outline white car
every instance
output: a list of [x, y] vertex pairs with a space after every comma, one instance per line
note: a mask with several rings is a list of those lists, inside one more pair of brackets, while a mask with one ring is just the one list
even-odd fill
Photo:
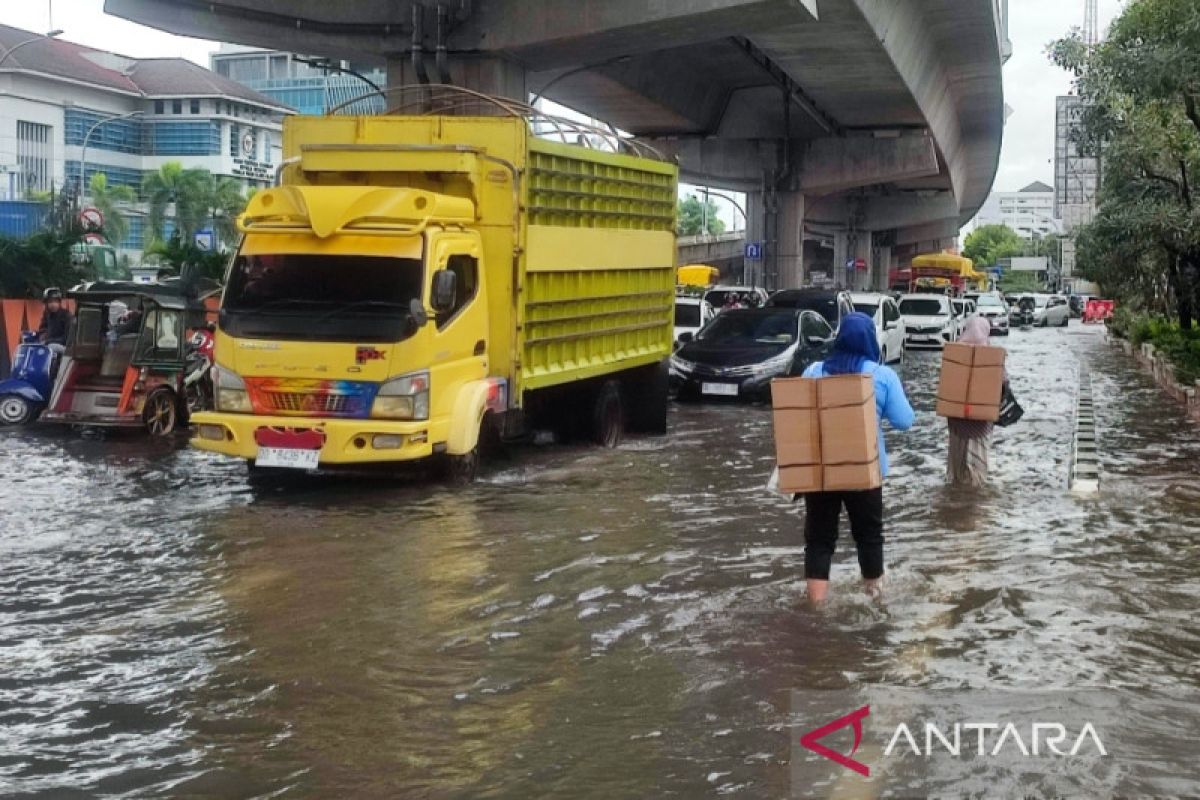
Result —
[[905, 350], [905, 332], [898, 306], [891, 296], [877, 293], [852, 293], [850, 297], [855, 311], [866, 314], [875, 321], [876, 333], [882, 359], [884, 363], [903, 362]]
[[990, 322], [992, 335], [1008, 336], [1009, 332], [1009, 308], [1002, 296], [997, 293], [985, 293], [977, 296], [977, 314]]
[[1035, 304], [1033, 326], [1047, 327], [1052, 326], [1065, 327], [1069, 326], [1070, 310], [1067, 298], [1060, 295], [1033, 294]]
[[956, 338], [961, 337], [964, 330], [967, 318], [974, 314], [974, 303], [968, 299], [962, 298], [952, 298], [951, 303], [955, 317], [956, 327]]
[[690, 333], [693, 337], [715, 314], [714, 310], [710, 304], [698, 297], [692, 296], [676, 296], [675, 302], [674, 340], [678, 346], [682, 333]]
[[919, 347], [942, 348], [946, 343], [956, 341], [958, 337], [958, 328], [949, 297], [938, 294], [918, 294], [902, 295], [898, 304], [905, 330], [907, 347]]

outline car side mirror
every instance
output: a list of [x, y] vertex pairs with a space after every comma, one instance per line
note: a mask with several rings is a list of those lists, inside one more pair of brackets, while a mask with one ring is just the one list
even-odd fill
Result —
[[693, 333], [689, 331], [685, 331], [679, 335], [678, 340], [681, 344], [686, 344], [691, 342], [695, 339]]
[[808, 347], [817, 348], [823, 347], [830, 341], [826, 338], [818, 335], [810, 335], [805, 338], [805, 342]]
[[434, 311], [440, 314], [446, 313], [453, 309], [456, 295], [457, 283], [457, 274], [449, 270], [443, 269], [434, 273], [431, 296], [431, 305]]
[[422, 301], [418, 298], [413, 298], [410, 302], [409, 314], [413, 324], [419, 329], [425, 326], [428, 322], [428, 315]]

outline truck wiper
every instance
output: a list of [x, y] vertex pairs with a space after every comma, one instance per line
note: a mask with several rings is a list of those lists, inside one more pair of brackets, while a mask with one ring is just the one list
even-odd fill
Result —
[[408, 309], [409, 304], [389, 301], [369, 300], [347, 303], [337, 307], [314, 319], [314, 322], [322, 321], [341, 313], [357, 308], [365, 307], [372, 308], [399, 308]]

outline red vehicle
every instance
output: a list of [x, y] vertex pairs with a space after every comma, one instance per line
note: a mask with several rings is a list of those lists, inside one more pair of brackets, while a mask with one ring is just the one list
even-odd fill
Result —
[[1086, 324], [1093, 324], [1105, 322], [1112, 317], [1115, 306], [1115, 302], [1111, 300], [1088, 299], [1084, 309], [1082, 322]]

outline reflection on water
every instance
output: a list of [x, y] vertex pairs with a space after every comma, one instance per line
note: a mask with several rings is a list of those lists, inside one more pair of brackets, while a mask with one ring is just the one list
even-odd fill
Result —
[[[945, 425], [932, 414], [937, 354], [912, 357], [904, 376], [921, 417], [913, 432], [891, 435], [887, 600], [879, 607], [859, 596], [848, 532], [835, 567], [833, 601], [815, 612], [803, 603], [799, 509], [762, 489], [771, 464], [769, 411], [762, 407], [684, 405], [675, 410], [671, 437], [633, 441], [617, 451], [549, 448], [516, 452], [468, 490], [354, 477], [251, 488], [239, 465], [135, 438], [86, 439], [51, 429], [0, 434], [0, 664], [0, 792], [151, 795], [448, 797], [787, 795], [788, 700], [791, 689], [886, 684], [938, 688], [1194, 685], [1200, 633], [1193, 614], [1199, 432], [1127, 362], [1093, 336], [1040, 331], [1012, 336], [1010, 370], [1027, 417], [995, 441], [993, 486], [965, 493], [944, 488]], [[1099, 498], [1077, 499], [1064, 491], [1078, 360], [1091, 364], [1106, 479]]]

